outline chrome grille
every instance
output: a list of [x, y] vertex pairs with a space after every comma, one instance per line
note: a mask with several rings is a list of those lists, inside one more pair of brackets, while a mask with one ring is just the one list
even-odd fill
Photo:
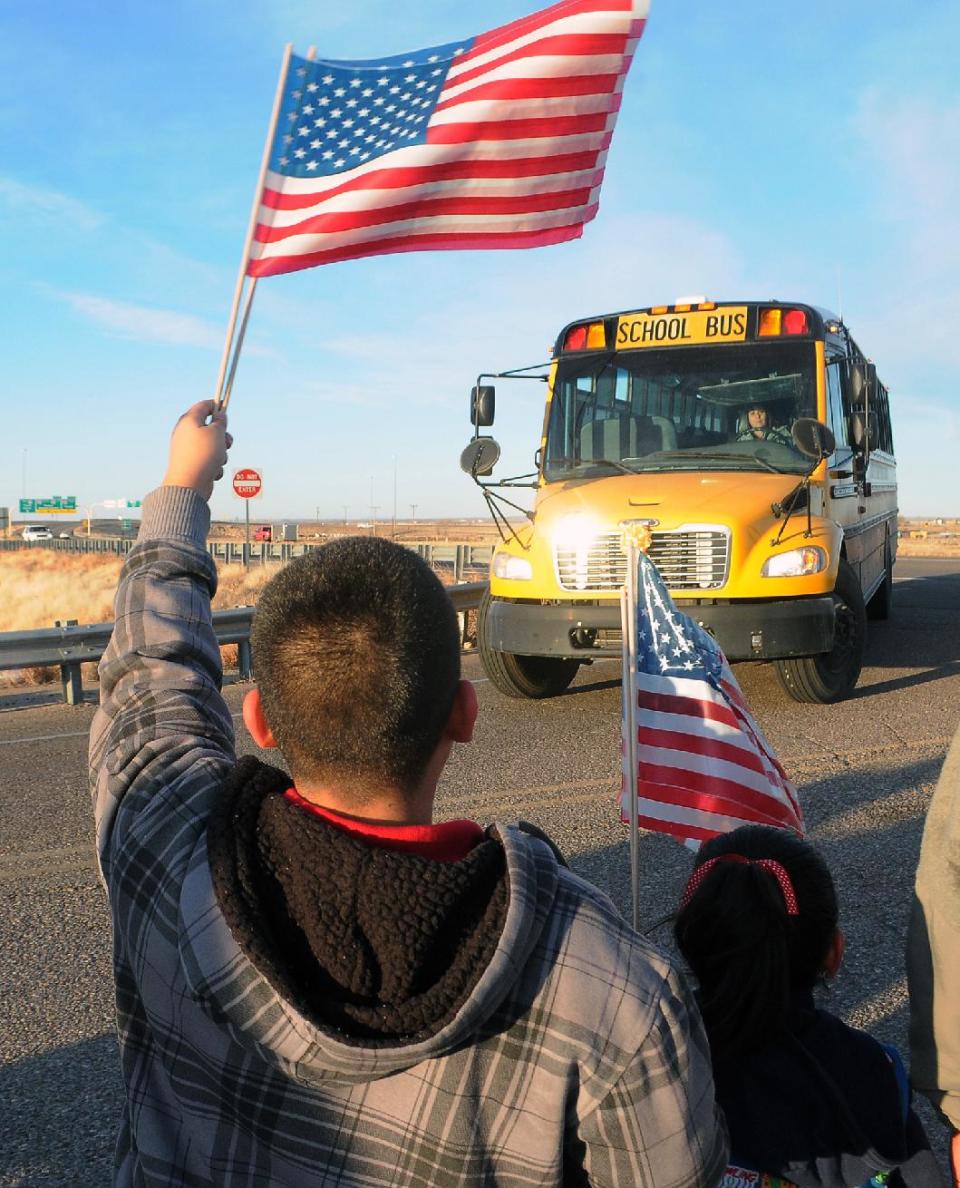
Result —
[[[730, 535], [727, 529], [718, 526], [706, 525], [665, 532], [653, 532], [648, 555], [656, 565], [670, 591], [699, 591], [719, 588], [724, 585], [728, 575]], [[600, 533], [579, 546], [556, 547], [555, 554], [558, 582], [564, 590], [577, 591], [618, 590], [625, 583], [626, 563], [621, 532]]]

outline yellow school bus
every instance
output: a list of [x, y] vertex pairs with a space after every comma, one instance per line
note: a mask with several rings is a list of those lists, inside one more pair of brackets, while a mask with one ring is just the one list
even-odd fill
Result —
[[[621, 654], [619, 594], [625, 575], [624, 529], [639, 520], [651, 531], [650, 553], [678, 606], [714, 635], [731, 661], [772, 661], [784, 690], [798, 701], [830, 703], [851, 693], [861, 670], [868, 618], [889, 615], [897, 540], [897, 481], [888, 392], [841, 319], [823, 309], [796, 302], [693, 300], [579, 320], [564, 327], [540, 376], [547, 381], [546, 407], [535, 473], [499, 482], [487, 479], [500, 448], [480, 431], [493, 421], [494, 389], [481, 381], [518, 372], [481, 376], [470, 397], [474, 435], [461, 463], [483, 489], [504, 537], [492, 558], [489, 589], [478, 615], [478, 647], [487, 673], [498, 690], [515, 697], [544, 698], [564, 691], [582, 664]], [[534, 507], [523, 524], [497, 508], [504, 489], [526, 482], [534, 489]], [[826, 427], [818, 457], [803, 453], [801, 425]]]

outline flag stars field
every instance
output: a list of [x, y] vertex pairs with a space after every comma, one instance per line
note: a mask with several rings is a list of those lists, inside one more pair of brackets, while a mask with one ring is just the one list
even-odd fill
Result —
[[[646, 0], [580, 0], [562, 3], [471, 39], [388, 60], [332, 62], [295, 57], [281, 88], [281, 108], [297, 135], [279, 134], [273, 143], [247, 270], [255, 278], [363, 256], [418, 250], [544, 246], [578, 238], [585, 223], [595, 217], [607, 153], [619, 109], [623, 82], [645, 23]], [[313, 133], [313, 115], [325, 108], [327, 144]]]

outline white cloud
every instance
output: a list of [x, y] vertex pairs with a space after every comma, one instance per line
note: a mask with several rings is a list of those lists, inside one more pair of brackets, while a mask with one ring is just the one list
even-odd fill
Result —
[[105, 216], [78, 200], [54, 190], [28, 185], [8, 177], [0, 177], [0, 202], [20, 220], [40, 221], [47, 223], [65, 224], [75, 229], [90, 231], [98, 229], [105, 222]]
[[[77, 313], [110, 334], [122, 338], [137, 341], [190, 347], [211, 351], [222, 351], [226, 327], [191, 314], [121, 301], [90, 294], [64, 291], [48, 290], [71, 307]], [[274, 349], [251, 342], [247, 337], [242, 351], [247, 355], [263, 358], [276, 359], [279, 355]]]
[[960, 103], [951, 104], [915, 95], [903, 99], [871, 88], [862, 95], [854, 123], [867, 155], [871, 157], [876, 170], [871, 182], [878, 176], [882, 183], [882, 212], [888, 220], [906, 229], [912, 249], [910, 265], [922, 274], [945, 277], [960, 264], [960, 239], [956, 234], [956, 213], [960, 200]]
[[225, 330], [199, 317], [174, 311], [158, 309], [81, 293], [66, 292], [59, 294], [75, 311], [104, 329], [121, 337], [143, 341], [195, 347], [211, 350], [222, 349]]
[[872, 88], [863, 93], [853, 122], [868, 167], [863, 171], [863, 191], [887, 230], [871, 264], [873, 272], [887, 272], [886, 300], [877, 306], [879, 312], [861, 332], [865, 340], [885, 344], [888, 357], [902, 357], [901, 367], [946, 373], [960, 367], [960, 340], [946, 314], [960, 303], [960, 240], [956, 228], [956, 212], [960, 204], [960, 104], [914, 94], [904, 98]]

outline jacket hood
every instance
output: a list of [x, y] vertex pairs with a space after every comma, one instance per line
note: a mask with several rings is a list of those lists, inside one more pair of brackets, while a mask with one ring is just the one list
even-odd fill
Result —
[[226, 785], [203, 842], [194, 853], [181, 900], [181, 960], [192, 994], [245, 1046], [254, 1045], [289, 1075], [309, 1083], [375, 1080], [449, 1053], [470, 1041], [502, 1004], [549, 918], [558, 885], [557, 859], [547, 843], [511, 826], [491, 826], [484, 841], [459, 862], [443, 863], [367, 845], [284, 799], [290, 776], [251, 757], [241, 760]]

